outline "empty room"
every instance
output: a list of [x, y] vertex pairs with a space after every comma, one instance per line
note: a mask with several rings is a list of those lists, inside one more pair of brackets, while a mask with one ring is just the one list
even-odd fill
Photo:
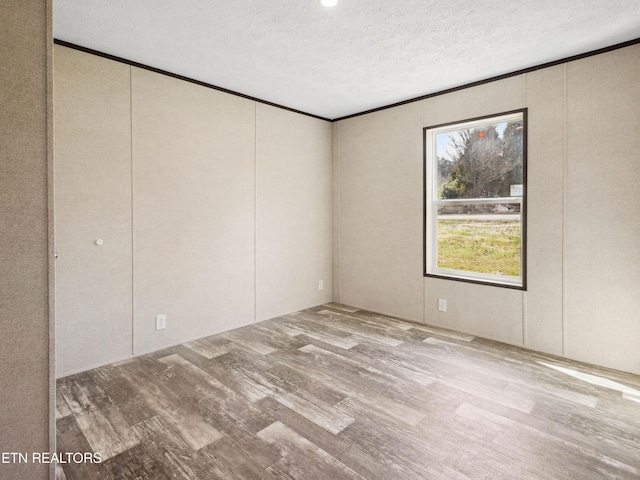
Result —
[[578, 479], [640, 479], [640, 81], [640, 2], [627, 0], [605, 2], [513, 2], [310, 0], [212, 2], [27, 0], [2, 4], [2, 100], [0, 197], [2, 230], [0, 421], [0, 478], [5, 479]]

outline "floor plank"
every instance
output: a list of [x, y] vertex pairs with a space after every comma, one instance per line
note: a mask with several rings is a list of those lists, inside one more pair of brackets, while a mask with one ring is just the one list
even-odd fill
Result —
[[598, 368], [422, 324], [418, 324], [340, 304], [330, 303], [57, 380], [56, 400], [57, 452], [94, 452], [103, 455], [101, 464], [57, 464], [55, 478], [66, 479], [305, 479], [437, 480], [504, 479], [640, 479], [640, 376]]

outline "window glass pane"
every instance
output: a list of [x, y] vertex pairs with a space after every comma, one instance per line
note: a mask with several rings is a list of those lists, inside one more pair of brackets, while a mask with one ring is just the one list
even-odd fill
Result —
[[475, 198], [486, 198], [522, 196], [523, 172], [523, 122], [520, 118], [515, 120], [482, 124], [467, 128], [452, 129], [438, 133], [435, 137], [437, 172], [437, 191], [437, 199]]
[[526, 109], [518, 111], [507, 112], [488, 117], [464, 120], [454, 124], [438, 125], [424, 128], [425, 148], [425, 232], [424, 257], [425, 275], [500, 286], [526, 289], [525, 233], [526, 209]]
[[500, 204], [439, 206], [437, 220], [437, 268], [503, 276], [519, 277], [521, 272], [521, 226], [520, 203], [500, 203]]

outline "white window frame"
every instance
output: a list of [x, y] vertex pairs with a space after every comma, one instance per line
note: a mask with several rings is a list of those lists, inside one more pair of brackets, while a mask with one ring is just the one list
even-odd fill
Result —
[[[433, 277], [493, 285], [526, 290], [526, 160], [527, 112], [525, 108], [515, 111], [509, 112], [430, 127], [424, 129], [424, 244], [424, 276]], [[523, 137], [523, 189], [522, 196], [489, 198], [438, 199], [436, 150], [437, 146], [435, 139], [438, 134], [474, 128], [486, 125], [512, 121], [523, 121], [524, 132]], [[521, 240], [520, 251], [520, 273], [519, 277], [441, 268], [437, 266], [438, 253], [437, 236], [438, 207], [442, 205], [471, 205], [494, 204], [499, 203], [520, 204], [520, 236]]]

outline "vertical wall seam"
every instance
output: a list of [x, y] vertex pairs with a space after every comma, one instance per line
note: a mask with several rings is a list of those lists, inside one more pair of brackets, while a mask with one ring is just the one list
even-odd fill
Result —
[[130, 224], [131, 228], [131, 298], [131, 351], [132, 357], [135, 353], [135, 302], [134, 271], [134, 187], [133, 146], [133, 108], [132, 81], [133, 71], [132, 66], [129, 66], [129, 91], [130, 109], [129, 113], [130, 117], [130, 210], [131, 220]]
[[569, 98], [568, 89], [568, 80], [567, 63], [563, 65], [564, 88], [563, 97], [564, 102], [563, 109], [563, 124], [564, 136], [562, 158], [563, 158], [562, 183], [562, 199], [561, 210], [562, 238], [562, 335], [562, 352], [563, 356], [567, 356], [567, 284], [566, 280], [567, 276], [567, 262], [566, 255], [567, 251], [566, 244], [566, 210], [568, 182], [568, 170], [569, 156], [568, 137], [569, 133], [568, 128], [568, 102]]
[[331, 297], [333, 302], [340, 303], [340, 287], [341, 283], [340, 274], [341, 270], [340, 249], [340, 176], [341, 176], [340, 165], [339, 122], [333, 122], [331, 129], [331, 207], [332, 215], [331, 228], [332, 256], [331, 260], [332, 268], [331, 274], [332, 278], [332, 293]]
[[336, 277], [338, 281], [337, 292], [338, 297], [336, 301], [341, 302], [342, 278], [341, 279], [342, 267], [342, 261], [341, 254], [342, 256], [341, 243], [342, 234], [341, 223], [341, 179], [342, 181], [341, 164], [340, 123], [337, 123], [335, 131], [336, 133], [336, 159], [337, 179], [336, 186], [337, 190], [336, 195], [337, 209], [336, 207], [337, 215], [337, 231], [336, 235], [337, 243], [337, 252], [336, 259], [337, 273]]
[[[522, 290], [522, 304], [521, 306], [522, 310], [521, 314], [522, 320], [522, 343], [524, 347], [528, 347], [528, 327], [527, 294], [527, 290]], [[525, 73], [523, 76], [522, 87], [522, 104], [524, 108], [528, 107], [527, 91], [528, 77], [529, 75]], [[525, 255], [528, 255], [529, 250], [528, 245], [525, 245]], [[528, 178], [527, 180], [527, 204], [528, 202]], [[529, 265], [527, 259], [525, 258], [525, 265]], [[525, 214], [525, 222], [528, 222], [527, 217]], [[527, 151], [527, 158], [531, 158], [530, 157]], [[528, 124], [526, 128], [530, 128]], [[524, 275], [527, 275], [526, 270]], [[526, 237], [524, 241], [527, 241]]]
[[[421, 217], [423, 225], [421, 225], [422, 234], [421, 253], [423, 257], [420, 260], [421, 280], [422, 294], [423, 299], [422, 304], [422, 322], [427, 325], [427, 316], [426, 312], [427, 308], [426, 304], [427, 300], [427, 295], [426, 291], [427, 287], [427, 282], [425, 277], [423, 268], [426, 261], [424, 257], [426, 254], [425, 245], [426, 240], [424, 234], [425, 224], [426, 220], [424, 210], [426, 198], [425, 196], [424, 159], [424, 152], [425, 148], [423, 131], [419, 131], [419, 138], [421, 138], [421, 144], [422, 156], [418, 151], [418, 156], [416, 157], [422, 165], [421, 166], [423, 181], [421, 197], [422, 207], [422, 213]], [[422, 125], [423, 127], [427, 125], [427, 100], [422, 100]]]
[[258, 253], [257, 244], [257, 229], [258, 221], [257, 198], [257, 192], [258, 166], [257, 162], [258, 138], [258, 124], [257, 120], [258, 110], [258, 103], [254, 101], [254, 236], [253, 240], [254, 254], [254, 317], [253, 321], [257, 323], [257, 257]]

